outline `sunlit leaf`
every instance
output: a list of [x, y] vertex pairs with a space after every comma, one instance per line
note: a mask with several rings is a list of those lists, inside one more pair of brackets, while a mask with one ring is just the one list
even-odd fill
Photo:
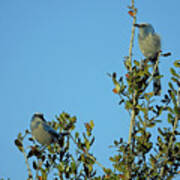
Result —
[[89, 124], [90, 124], [92, 130], [94, 127], [94, 123], [92, 119]]
[[23, 151], [23, 146], [22, 142], [18, 139], [17, 138], [14, 142], [15, 144], [22, 153]]
[[129, 13], [128, 14], [133, 17], [136, 15], [136, 12], [131, 10], [127, 12]]
[[174, 63], [174, 66], [178, 68], [180, 68], [180, 60], [176, 60]]
[[114, 89], [112, 91], [116, 94], [118, 94], [119, 93], [121, 88], [120, 89], [120, 84], [116, 84]]
[[170, 71], [172, 75], [178, 77], [176, 78], [180, 78], [180, 76], [176, 73], [175, 69], [171, 68], [170, 67]]
[[140, 63], [138, 61], [134, 60], [134, 64], [137, 66], [140, 66]]
[[76, 132], [75, 134], [75, 138], [78, 138], [79, 136], [79, 132]]
[[176, 114], [179, 119], [180, 117], [180, 107], [175, 106], [174, 111]]

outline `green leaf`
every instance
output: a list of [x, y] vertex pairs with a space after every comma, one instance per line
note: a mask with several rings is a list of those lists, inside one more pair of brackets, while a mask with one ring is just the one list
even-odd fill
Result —
[[77, 118], [74, 116], [70, 118], [71, 122], [74, 123], [77, 121]]
[[119, 142], [116, 140], [114, 140], [114, 145], [117, 146], [119, 145]]
[[163, 121], [161, 120], [153, 120], [157, 123], [161, 123]]
[[78, 138], [79, 137], [79, 133], [77, 131], [75, 134], [75, 138]]
[[170, 89], [174, 90], [174, 88], [171, 82], [168, 83], [168, 84], [170, 88]]
[[108, 168], [104, 168], [103, 171], [107, 174], [111, 174], [112, 170]]
[[180, 78], [180, 76], [176, 73], [175, 69], [171, 68], [170, 67], [170, 71], [172, 75], [178, 77], [176, 78]]
[[144, 113], [147, 112], [147, 108], [142, 107], [141, 105], [137, 105], [136, 108], [137, 108]]
[[63, 163], [61, 162], [60, 162], [57, 167], [59, 171], [60, 172], [64, 172], [65, 167]]
[[45, 180], [47, 180], [47, 174], [46, 170], [45, 170], [41, 168], [42, 179]]
[[17, 138], [14, 142], [15, 144], [22, 153], [23, 151], [23, 146], [22, 142], [18, 139]]
[[178, 68], [180, 68], [180, 60], [176, 60], [174, 63], [174, 66]]
[[90, 122], [91, 123], [89, 123], [92, 129], [94, 128], [94, 123], [92, 119]]
[[151, 128], [155, 126], [156, 124], [152, 122], [150, 123], [149, 124], [148, 122], [147, 127]]
[[90, 143], [86, 138], [85, 143], [86, 149], [89, 150], [90, 148]]
[[76, 171], [76, 164], [74, 160], [72, 163], [71, 161], [71, 167], [73, 172], [75, 173]]
[[134, 64], [137, 66], [140, 66], [140, 63], [138, 61], [134, 60]]
[[170, 113], [173, 113], [173, 109], [172, 108], [168, 106], [167, 109]]
[[22, 141], [23, 139], [22, 133], [19, 133], [18, 135], [18, 139]]
[[180, 81], [174, 77], [171, 77], [172, 81], [173, 81], [178, 84], [180, 83]]
[[178, 118], [180, 117], [180, 107], [175, 106], [174, 109], [174, 111]]
[[128, 110], [132, 108], [132, 103], [130, 101], [126, 101], [125, 109], [126, 108]]

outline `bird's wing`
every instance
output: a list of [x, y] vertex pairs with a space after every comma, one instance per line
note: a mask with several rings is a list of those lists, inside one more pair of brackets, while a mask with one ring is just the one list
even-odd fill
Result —
[[159, 36], [156, 34], [149, 33], [149, 35], [148, 35], [144, 38], [139, 37], [139, 43], [141, 51], [145, 57], [149, 58], [153, 58], [160, 50], [161, 49], [161, 45], [160, 36]]
[[46, 131], [47, 131], [56, 138], [59, 138], [59, 134], [51, 127], [45, 123], [43, 123], [43, 126]]
[[153, 37], [154, 46], [159, 48], [160, 51], [161, 45], [161, 40], [159, 35], [158, 34], [154, 34]]
[[157, 52], [160, 51], [161, 47], [161, 43], [160, 36], [156, 34], [151, 34], [147, 37], [148, 39], [147, 43], [148, 43], [150, 47], [151, 45], [151, 49]]

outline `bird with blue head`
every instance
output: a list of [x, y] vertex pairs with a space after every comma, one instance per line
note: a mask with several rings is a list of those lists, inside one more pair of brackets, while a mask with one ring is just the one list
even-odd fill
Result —
[[152, 25], [147, 23], [142, 23], [140, 24], [134, 24], [134, 26], [139, 28], [138, 41], [140, 49], [143, 55], [152, 62], [153, 66], [153, 70], [155, 68], [153, 76], [153, 84], [154, 94], [156, 95], [160, 95], [161, 93], [161, 83], [159, 78], [157, 77], [160, 75], [158, 65], [156, 67], [155, 65], [158, 58], [159, 53], [161, 50], [161, 40], [159, 35], [155, 33], [155, 31]]
[[35, 113], [32, 118], [31, 121], [30, 127], [31, 129], [31, 133], [34, 138], [42, 145], [49, 145], [53, 143], [59, 143], [59, 142], [62, 138], [62, 134], [58, 134], [51, 126], [50, 127], [44, 118], [44, 115], [41, 113]]

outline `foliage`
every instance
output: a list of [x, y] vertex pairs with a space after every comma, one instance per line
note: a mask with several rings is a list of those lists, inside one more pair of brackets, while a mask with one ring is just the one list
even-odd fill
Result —
[[[54, 174], [54, 179], [87, 179], [91, 178], [95, 176], [96, 172], [94, 165], [96, 161], [94, 157], [89, 153], [90, 149], [94, 142], [95, 138], [92, 134], [92, 131], [94, 126], [93, 121], [89, 121], [91, 122], [85, 124], [86, 131], [82, 134], [82, 138], [77, 131], [73, 137], [65, 132], [62, 142], [59, 144], [61, 145], [55, 143], [47, 147], [42, 147], [36, 143], [32, 137], [29, 138], [29, 140], [32, 144], [29, 149], [25, 154], [27, 161], [32, 158], [33, 159], [32, 164], [32, 169], [36, 171], [36, 179], [42, 179], [44, 180], [48, 178], [48, 175], [52, 170]], [[76, 120], [76, 116], [70, 117], [68, 113], [63, 112], [63, 113], [56, 117], [56, 121], [53, 121], [50, 125], [60, 133], [63, 134], [62, 129], [71, 133], [75, 128]], [[30, 131], [26, 130], [25, 135], [19, 134], [17, 140], [16, 138], [15, 143], [19, 150], [24, 153], [26, 148], [24, 148], [23, 141], [26, 136], [30, 135]], [[74, 152], [74, 157], [72, 152], [71, 154], [71, 145], [72, 141], [77, 147], [76, 152]], [[29, 175], [28, 179], [32, 179], [32, 171]]]
[[[112, 78], [116, 88], [118, 85], [119, 90], [118, 94], [120, 98], [119, 104], [124, 106], [128, 112], [135, 111], [135, 120], [130, 143], [124, 142], [122, 138], [117, 141], [115, 140], [112, 147], [116, 149], [117, 153], [116, 155], [110, 158], [113, 164], [114, 169], [119, 173], [124, 174], [126, 177], [138, 179], [172, 179], [177, 174], [179, 174], [180, 160], [180, 144], [177, 139], [180, 134], [178, 130], [178, 120], [180, 120], [180, 77], [174, 68], [169, 69], [172, 75], [171, 80], [169, 83], [169, 88], [166, 94], [161, 98], [161, 102], [157, 104], [154, 97], [153, 92], [146, 92], [150, 81], [148, 81], [152, 75], [150, 74], [148, 65], [145, 66], [135, 60], [131, 71], [126, 76], [125, 82], [121, 76], [118, 82], [117, 80], [116, 73], [113, 73]], [[166, 127], [161, 127], [157, 128], [158, 133], [157, 142], [152, 142], [151, 138], [152, 136], [152, 129], [156, 128], [162, 121], [167, 121], [169, 125]], [[175, 61], [174, 65], [178, 67], [180, 61]], [[135, 100], [133, 102], [133, 95]]]
[[[125, 110], [129, 112], [131, 123], [129, 133], [129, 141], [125, 142], [122, 138], [113, 141], [115, 142], [110, 147], [114, 149], [116, 153], [112, 156], [109, 159], [113, 166], [112, 169], [107, 168], [98, 162], [91, 152], [91, 148], [95, 140], [92, 132], [94, 125], [93, 120], [85, 124], [85, 132], [81, 133], [76, 131], [76, 117], [64, 112], [57, 116], [55, 121], [49, 123], [58, 133], [68, 132], [68, 134], [64, 133], [64, 137], [60, 145], [55, 143], [47, 147], [42, 147], [33, 140], [28, 129], [23, 136], [20, 132], [14, 143], [24, 155], [28, 171], [28, 179], [33, 179], [33, 174], [35, 174], [35, 178], [41, 180], [47, 180], [49, 173], [53, 174], [53, 179], [73, 179], [77, 180], [86, 179], [100, 180], [102, 179], [107, 180], [111, 179], [115, 180], [124, 179], [172, 179], [179, 173], [180, 163], [180, 142], [178, 142], [178, 137], [180, 133], [178, 129], [178, 120], [180, 120], [180, 76], [178, 72], [180, 65], [180, 60], [174, 61], [174, 67], [170, 67], [171, 79], [168, 85], [167, 93], [158, 98], [150, 90], [153, 74], [151, 71], [152, 66], [147, 59], [139, 61], [137, 60], [132, 60], [132, 51], [134, 35], [134, 28], [132, 24], [132, 34], [131, 38], [129, 56], [124, 59], [124, 65], [127, 70], [127, 73], [118, 78], [116, 73], [109, 74], [115, 87], [112, 91], [119, 96], [119, 105], [123, 106]], [[128, 14], [133, 18], [133, 25], [136, 21], [137, 10], [134, 6], [134, 0], [129, 8]], [[103, 175], [97, 175], [96, 170], [96, 165], [100, 166], [103, 171]], [[152, 141], [152, 132], [157, 129], [157, 134], [156, 141]], [[29, 135], [28, 143], [28, 147], [25, 147], [24, 140]], [[162, 127], [161, 122], [167, 122], [167, 127]], [[163, 55], [165, 57], [170, 55], [170, 52]], [[163, 78], [161, 76], [156, 78]]]

